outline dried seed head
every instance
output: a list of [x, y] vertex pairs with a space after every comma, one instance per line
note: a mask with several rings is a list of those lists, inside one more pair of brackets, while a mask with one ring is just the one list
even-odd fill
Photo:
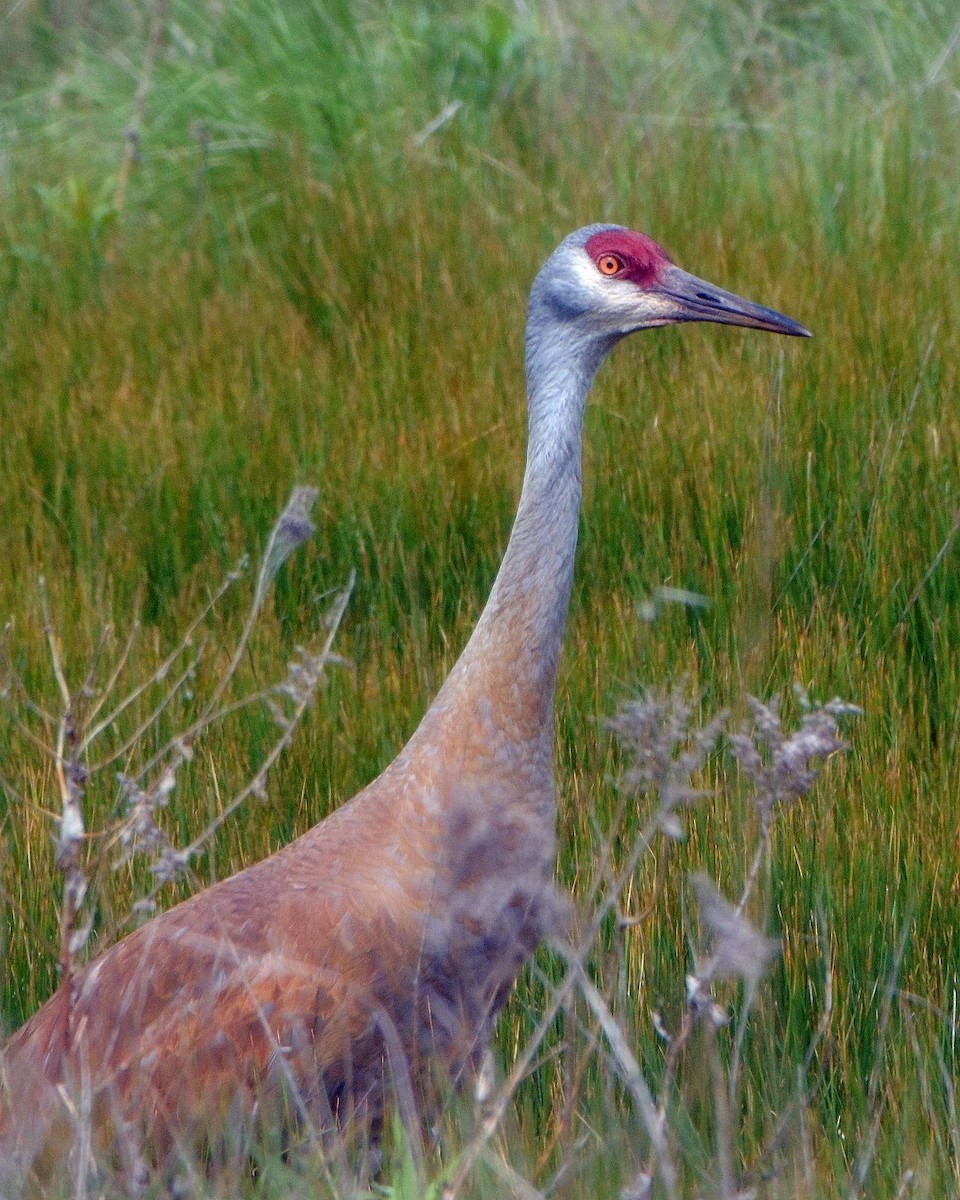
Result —
[[747, 918], [724, 897], [706, 875], [697, 872], [690, 877], [701, 919], [710, 944], [711, 955], [709, 975], [713, 978], [740, 978], [755, 985], [780, 950], [779, 942], [756, 929]]

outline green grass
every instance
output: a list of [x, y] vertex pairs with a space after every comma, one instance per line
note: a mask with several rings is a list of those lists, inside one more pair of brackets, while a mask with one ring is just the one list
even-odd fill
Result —
[[[0, 18], [0, 608], [13, 661], [45, 704], [54, 707], [35, 581], [43, 574], [72, 680], [81, 680], [104, 621], [126, 629], [139, 599], [146, 630], [132, 670], [144, 674], [241, 552], [257, 548], [294, 482], [318, 485], [317, 536], [285, 572], [252, 652], [257, 677], [281, 677], [293, 646], [321, 623], [314, 597], [358, 574], [338, 647], [356, 666], [334, 676], [260, 805], [243, 811], [218, 840], [201, 877], [221, 876], [274, 850], [368, 781], [404, 743], [464, 642], [490, 587], [509, 530], [523, 463], [522, 326], [526, 289], [558, 237], [587, 220], [614, 218], [651, 231], [691, 270], [798, 317], [816, 333], [806, 345], [704, 327], [649, 334], [622, 347], [602, 372], [587, 416], [581, 545], [558, 702], [561, 875], [582, 896], [614, 803], [618, 755], [599, 723], [640, 683], [690, 678], [709, 708], [804, 685], [861, 704], [850, 751], [778, 830], [769, 890], [785, 953], [757, 1013], [746, 1124], [756, 1145], [770, 1111], [782, 1106], [823, 1004], [817, 911], [829, 929], [836, 1007], [813, 1106], [816, 1194], [840, 1194], [869, 1122], [869, 1075], [879, 1070], [880, 1137], [870, 1194], [896, 1194], [905, 1170], [917, 1172], [912, 1194], [955, 1194], [959, 1169], [937, 1054], [952, 1077], [960, 948], [960, 658], [960, 438], [957, 246], [960, 241], [960, 75], [952, 4], [680, 4], [567, 10], [475, 5], [456, 18], [429, 4], [277, 5], [253, 0], [223, 10], [172, 3], [144, 102], [140, 155], [119, 213], [113, 203], [149, 22], [105, 5], [92, 29], [69, 4], [59, 29], [34, 5], [12, 6]], [[58, 884], [46, 808], [57, 804], [51, 773], [6, 723], [0, 725], [1, 771], [32, 803], [3, 802], [5, 948], [1, 1011], [15, 1027], [55, 986]], [[745, 870], [743, 813], [732, 783], [694, 825], [653, 920], [618, 946], [643, 1060], [657, 1068], [647, 1002], [683, 1003], [682, 868], [700, 862], [734, 888]], [[170, 824], [184, 835], [208, 820], [213, 766], [225, 794], [241, 780], [269, 722], [253, 715], [228, 727], [180, 790]], [[598, 1083], [586, 1107], [619, 1155], [586, 1154], [598, 1193], [613, 1195], [635, 1124]], [[549, 1065], [518, 1097], [515, 1144], [531, 1163], [556, 1118], [557, 1075]], [[508, 1056], [543, 1001], [536, 983], [524, 982], [501, 1027]], [[709, 596], [707, 610], [668, 606], [652, 625], [637, 610], [663, 584]], [[122, 911], [138, 879], [111, 878], [103, 912]], [[881, 1040], [877, 1020], [891, 975], [902, 997]], [[228, 601], [216, 637], [237, 631], [244, 608]], [[416, 136], [452, 101], [464, 106], [430, 137]], [[789, 1176], [769, 1194], [803, 1194]]]

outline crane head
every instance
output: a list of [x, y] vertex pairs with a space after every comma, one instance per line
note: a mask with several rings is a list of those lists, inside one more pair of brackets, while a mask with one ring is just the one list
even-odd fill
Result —
[[575, 322], [583, 331], [609, 344], [628, 334], [643, 329], [694, 321], [736, 325], [792, 336], [811, 336], [802, 325], [777, 311], [728, 292], [679, 268], [660, 245], [642, 233], [616, 225], [592, 225], [577, 231], [562, 242], [546, 264], [538, 281], [540, 297], [562, 320]]

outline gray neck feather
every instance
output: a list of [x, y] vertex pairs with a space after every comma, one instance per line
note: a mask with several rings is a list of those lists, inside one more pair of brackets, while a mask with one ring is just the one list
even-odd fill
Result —
[[548, 262], [531, 291], [526, 342], [526, 368], [528, 399], [528, 449], [521, 498], [507, 548], [486, 606], [469, 641], [432, 707], [440, 713], [456, 709], [461, 696], [469, 704], [479, 690], [487, 689], [487, 699], [496, 707], [507, 671], [511, 705], [525, 704], [537, 716], [538, 740], [552, 739], [553, 693], [572, 583], [581, 497], [581, 447], [583, 418], [587, 396], [601, 361], [618, 338], [600, 337], [593, 331], [584, 332], [551, 294]]

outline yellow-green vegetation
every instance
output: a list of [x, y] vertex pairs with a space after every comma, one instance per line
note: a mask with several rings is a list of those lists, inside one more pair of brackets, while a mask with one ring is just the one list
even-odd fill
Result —
[[[127, 669], [131, 685], [148, 675], [243, 552], [259, 548], [294, 484], [318, 486], [317, 535], [283, 570], [242, 668], [254, 683], [283, 678], [294, 646], [322, 631], [326, 593], [357, 574], [336, 647], [354, 666], [335, 669], [266, 790], [228, 822], [191, 882], [161, 894], [164, 903], [275, 850], [365, 784], [401, 747], [465, 641], [496, 572], [518, 495], [524, 450], [522, 342], [525, 294], [541, 260], [566, 231], [611, 218], [650, 232], [688, 269], [794, 316], [815, 332], [807, 344], [700, 326], [659, 332], [628, 342], [602, 372], [587, 415], [581, 544], [558, 700], [560, 877], [583, 899], [617, 804], [621, 755], [602, 724], [639, 685], [689, 681], [707, 712], [804, 687], [860, 704], [847, 755], [830, 762], [815, 790], [776, 827], [764, 892], [784, 956], [762, 986], [746, 1043], [740, 1122], [743, 1160], [759, 1152], [796, 1096], [805, 1095], [763, 1195], [947, 1195], [960, 1187], [960, 1122], [955, 1107], [960, 939], [960, 274], [960, 28], [954, 3], [690, 1], [600, 5], [376, 3], [102, 4], [10, 4], [0, 16], [0, 612], [7, 663], [46, 711], [58, 710], [37, 582], [42, 575], [67, 677], [79, 688], [107, 623], [121, 645], [138, 612], [143, 628]], [[610, 938], [594, 965], [655, 1088], [664, 1057], [650, 1015], [656, 1004], [670, 1021], [684, 1006], [686, 870], [699, 866], [738, 896], [756, 833], [728, 754], [707, 770], [719, 794], [692, 819], [662, 878], [645, 862], [627, 904], [657, 897], [650, 920]], [[14, 686], [0, 715], [4, 1023], [18, 1025], [55, 987], [61, 880], [53, 859], [59, 799], [50, 760], [22, 735], [23, 698]], [[558, 1051], [520, 1091], [503, 1139], [519, 1170], [545, 1189], [567, 1155], [573, 1164], [555, 1194], [615, 1196], [636, 1175], [641, 1124], [600, 1058], [567, 1096]], [[249, 709], [223, 724], [188, 766], [163, 821], [172, 839], [186, 843], [241, 784], [274, 732], [269, 712]], [[680, 1080], [687, 1157], [720, 1195], [696, 1116], [710, 1088], [692, 1061]], [[546, 994], [541, 976], [525, 978], [500, 1027], [505, 1063], [533, 1027]], [[229, 594], [212, 623], [197, 694], [234, 645], [247, 602]], [[106, 873], [95, 910], [104, 929], [150, 884], [141, 867]], [[110, 771], [89, 795], [88, 828], [102, 828], [118, 796]], [[651, 603], [663, 586], [706, 596], [705, 606]], [[509, 1194], [510, 1181], [480, 1172], [476, 1194]], [[392, 1195], [415, 1187], [401, 1146]], [[805, 1052], [830, 1003], [829, 1025], [811, 1062]], [[120, 747], [138, 718], [110, 734]]]

